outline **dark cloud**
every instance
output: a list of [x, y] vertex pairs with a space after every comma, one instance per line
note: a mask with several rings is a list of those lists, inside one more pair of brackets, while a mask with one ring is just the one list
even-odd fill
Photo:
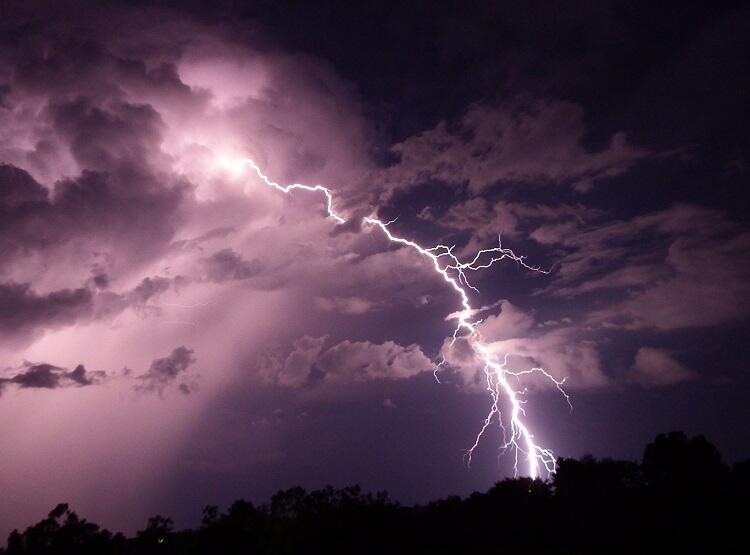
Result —
[[[163, 394], [164, 390], [182, 376], [186, 371], [195, 361], [194, 352], [183, 345], [174, 349], [168, 356], [154, 360], [151, 364], [148, 371], [138, 377], [140, 383], [135, 386], [136, 391], [142, 392]], [[186, 394], [192, 392], [193, 388], [188, 383], [184, 382], [178, 385], [179, 391]]]
[[29, 284], [6, 283], [0, 285], [0, 329], [6, 337], [21, 337], [38, 329], [55, 327], [70, 324], [80, 319], [90, 316], [93, 310], [93, 295], [91, 291], [84, 288], [59, 290], [44, 294], [37, 294]]
[[[36, 8], [30, 10], [18, 3], [2, 22], [3, 40], [14, 34], [13, 39], [4, 43], [3, 54], [13, 53], [5, 61], [13, 72], [13, 88], [32, 95], [74, 96], [83, 92], [96, 99], [117, 98], [129, 93], [144, 92], [174, 101], [188, 102], [195, 98], [201, 99], [206, 96], [190, 90], [179, 78], [172, 62], [180, 52], [184, 42], [171, 43], [180, 33], [185, 31], [186, 18], [176, 13], [155, 9], [144, 9], [140, 12], [119, 8], [116, 2], [95, 3], [84, 0], [83, 4], [89, 4], [85, 17], [76, 20], [78, 25], [72, 25], [71, 15], [73, 7], [81, 8], [81, 4], [65, 2], [35, 2]], [[171, 15], [177, 20], [173, 29], [158, 18]], [[158, 59], [154, 64], [146, 63], [147, 55], [156, 53]], [[117, 29], [117, 39], [112, 40]]]
[[626, 220], [587, 224], [580, 222], [541, 225], [531, 236], [542, 244], [560, 247], [559, 268], [556, 281], [540, 293], [568, 298], [579, 297], [595, 299], [598, 308], [589, 314], [589, 323], [624, 329], [652, 328], [664, 331], [683, 328], [715, 325], [747, 317], [750, 298], [750, 265], [746, 256], [750, 239], [744, 226], [732, 220], [723, 212], [685, 204], [679, 204], [665, 210], [646, 214]]
[[1, 266], [11, 261], [11, 256], [27, 248], [38, 248], [56, 240], [51, 228], [55, 225], [51, 222], [47, 190], [34, 180], [26, 171], [3, 163], [0, 167], [0, 252], [2, 256]]
[[[13, 53], [6, 61], [12, 81], [8, 95], [8, 110], [0, 113], [0, 124], [12, 129], [25, 123], [30, 126], [28, 135], [22, 142], [12, 133], [0, 137], [0, 160], [7, 163], [0, 168], [0, 248], [5, 263], [10, 262], [11, 256], [29, 249], [59, 248], [72, 242], [87, 242], [121, 257], [143, 259], [152, 256], [170, 241], [178, 227], [179, 212], [191, 188], [179, 177], [163, 171], [166, 161], [161, 148], [165, 125], [158, 111], [147, 101], [153, 97], [165, 99], [165, 90], [180, 90], [186, 102], [191, 90], [179, 81], [175, 69], [166, 62], [149, 69], [143, 60], [122, 58], [114, 54], [92, 25], [72, 34], [62, 25], [56, 34], [48, 28], [31, 25], [23, 35], [23, 48], [9, 51]], [[44, 187], [27, 173], [8, 164], [22, 166], [44, 182]], [[138, 102], [132, 99], [131, 93], [140, 93]]]
[[218, 283], [228, 281], [247, 279], [259, 273], [262, 269], [262, 264], [257, 258], [250, 261], [243, 259], [242, 256], [231, 248], [225, 248], [200, 261], [201, 263], [201, 268], [207, 280]]
[[[3, 254], [2, 265], [8, 264], [21, 252], [59, 248], [70, 241], [87, 242], [102, 248], [107, 248], [136, 259], [152, 255], [168, 244], [176, 229], [176, 216], [185, 192], [184, 187], [164, 188], [154, 177], [136, 170], [125, 176], [85, 170], [78, 178], [62, 180], [56, 184], [53, 198], [48, 201], [46, 190], [24, 171], [6, 166], [0, 174], [0, 190], [4, 191], [0, 203], [0, 250]], [[91, 142], [97, 142], [97, 137], [90, 137]]]
[[[675, 142], [716, 139], [726, 155], [728, 146], [748, 145], [744, 134], [738, 133], [749, 113], [743, 98], [750, 76], [743, 54], [748, 50], [748, 8], [743, 2], [687, 3], [671, 0], [661, 2], [604, 0], [592, 2], [577, 2], [574, 9], [565, 1], [512, 2], [497, 0], [426, 2], [405, 2], [398, 11], [381, 10], [377, 2], [369, 1], [346, 7], [333, 0], [306, 6], [298, 2], [292, 10], [283, 2], [260, 2], [244, 8], [243, 13], [256, 15], [271, 25], [275, 37], [291, 48], [321, 54], [359, 84], [365, 97], [381, 111], [397, 141], [433, 126], [441, 118], [458, 116], [470, 102], [497, 97], [499, 91], [512, 95], [521, 91], [544, 97], [553, 96], [582, 104], [595, 127], [586, 140], [601, 144], [620, 126], [636, 141], [671, 148]], [[342, 42], [357, 48], [341, 48]], [[719, 132], [729, 127], [734, 133]]]
[[144, 278], [127, 296], [131, 303], [139, 305], [147, 303], [151, 299], [157, 297], [169, 289], [173, 280], [160, 276]]
[[173, 278], [155, 276], [145, 278], [133, 288], [122, 293], [103, 290], [109, 282], [105, 281], [103, 286], [94, 279], [96, 287], [92, 289], [85, 287], [58, 290], [45, 294], [40, 294], [33, 290], [30, 284], [9, 282], [0, 285], [0, 328], [6, 339], [24, 341], [37, 335], [44, 330], [52, 330], [77, 323], [114, 317], [129, 308], [157, 314], [160, 308], [152, 303], [175, 285], [183, 283], [186, 279], [180, 276]]
[[23, 373], [16, 375], [11, 381], [23, 388], [40, 388], [53, 389], [59, 386], [62, 369], [48, 364], [38, 364], [30, 367]]
[[92, 281], [96, 287], [102, 289], [106, 289], [110, 284], [110, 277], [105, 273], [97, 273], [92, 277]]
[[0, 163], [0, 209], [9, 210], [24, 204], [42, 202], [46, 201], [48, 197], [47, 191], [41, 186], [25, 171], [8, 164]]
[[77, 365], [75, 369], [70, 371], [60, 367], [45, 363], [27, 364], [22, 371], [9, 378], [0, 378], [0, 394], [7, 385], [15, 385], [20, 388], [31, 389], [55, 389], [69, 387], [79, 387], [92, 385], [100, 382], [106, 378], [106, 374], [100, 371], [94, 372], [88, 372], [83, 365]]
[[56, 186], [55, 202], [51, 205], [56, 219], [62, 223], [67, 223], [70, 236], [81, 236], [87, 233], [98, 233], [97, 239], [103, 238], [113, 250], [122, 249], [131, 256], [155, 254], [171, 240], [177, 228], [178, 212], [186, 192], [185, 185], [178, 183], [173, 187], [165, 187], [161, 179], [129, 166], [123, 175], [86, 171], [77, 179], [59, 182]]
[[[51, 103], [49, 108], [52, 126], [58, 134], [70, 147], [70, 152], [80, 166], [95, 171], [121, 172], [125, 175], [133, 175], [145, 170], [154, 162], [160, 151], [158, 147], [164, 127], [158, 112], [151, 105], [122, 102], [109, 103], [105, 106], [97, 106], [90, 98], [79, 97], [72, 101], [63, 101]], [[144, 185], [140, 180], [133, 184], [136, 188]]]
[[83, 365], [79, 364], [76, 368], [67, 375], [69, 378], [80, 385], [91, 385], [93, 382], [93, 378], [89, 377], [85, 368]]

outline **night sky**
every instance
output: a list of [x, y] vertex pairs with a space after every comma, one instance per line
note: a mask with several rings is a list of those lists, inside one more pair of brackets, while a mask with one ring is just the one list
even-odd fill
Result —
[[[465, 457], [492, 406], [482, 365], [464, 336], [450, 344], [460, 300], [423, 255], [391, 243], [362, 217], [395, 220], [387, 229], [427, 247], [445, 243], [463, 261], [501, 241], [539, 272], [506, 259], [469, 276], [482, 342], [515, 372], [540, 367], [564, 384], [574, 411], [550, 381], [536, 374], [515, 379], [535, 441], [559, 456], [597, 455], [636, 460], [656, 433], [677, 430], [708, 436], [730, 462], [750, 456], [750, 379], [746, 362], [750, 309], [750, 244], [748, 179], [750, 159], [750, 8], [744, 2], [431, 2], [395, 2], [2, 2], [0, 10], [0, 537], [36, 521], [61, 501], [108, 528], [132, 532], [156, 512], [171, 516], [178, 526], [195, 525], [205, 504], [225, 505], [240, 497], [260, 503], [282, 487], [360, 484], [409, 504], [484, 489], [513, 472], [514, 451], [501, 452], [502, 432], [495, 422], [486, 430], [468, 468]], [[333, 192], [335, 209], [349, 221], [341, 226], [327, 216], [323, 196], [300, 190], [287, 195], [268, 187], [240, 161], [248, 157], [278, 183], [322, 184]]]

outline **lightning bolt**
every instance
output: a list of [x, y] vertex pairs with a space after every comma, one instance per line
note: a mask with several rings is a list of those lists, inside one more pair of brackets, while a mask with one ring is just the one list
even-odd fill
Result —
[[[564, 379], [558, 380], [542, 368], [534, 368], [517, 372], [507, 368], [507, 353], [502, 361], [497, 360], [488, 345], [483, 341], [478, 326], [482, 320], [474, 320], [473, 316], [482, 310], [472, 308], [467, 290], [478, 291], [468, 280], [467, 273], [488, 268], [500, 261], [508, 259], [529, 270], [547, 274], [548, 270], [527, 264], [524, 257], [515, 254], [511, 249], [504, 247], [498, 236], [498, 247], [479, 250], [471, 261], [461, 262], [454, 252], [455, 246], [440, 245], [426, 248], [411, 240], [395, 235], [390, 231], [389, 226], [393, 221], [385, 222], [373, 216], [362, 217], [362, 223], [379, 229], [390, 242], [412, 249], [432, 262], [435, 271], [458, 296], [461, 308], [456, 314], [457, 324], [452, 336], [451, 346], [462, 332], [478, 358], [483, 362], [487, 389], [493, 402], [473, 445], [466, 452], [467, 465], [471, 463], [471, 457], [489, 426], [496, 420], [503, 434], [503, 450], [512, 449], [515, 457], [514, 474], [519, 475], [519, 455], [524, 456], [527, 462], [526, 472], [530, 478], [539, 478], [542, 467], [549, 476], [556, 471], [556, 460], [552, 451], [536, 443], [533, 434], [524, 421], [525, 390], [516, 390], [511, 383], [512, 379], [520, 383], [521, 376], [538, 373], [550, 381], [560, 392], [572, 408], [569, 396], [563, 388]], [[264, 184], [286, 194], [299, 190], [321, 193], [325, 197], [328, 216], [341, 225], [348, 221], [334, 210], [332, 190], [320, 185], [313, 186], [296, 183], [288, 185], [282, 185], [268, 178], [253, 160], [245, 158], [231, 163], [235, 166], [249, 166]], [[507, 399], [509, 407], [508, 426], [504, 424], [500, 405], [503, 398]], [[434, 370], [437, 379], [437, 369], [446, 362], [444, 357]]]

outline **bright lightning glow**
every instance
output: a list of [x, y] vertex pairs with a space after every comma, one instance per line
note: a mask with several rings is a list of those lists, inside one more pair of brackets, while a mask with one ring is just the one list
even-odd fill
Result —
[[[502, 260], [509, 259], [530, 270], [543, 273], [549, 272], [525, 263], [525, 257], [516, 255], [512, 250], [503, 247], [499, 238], [497, 247], [480, 250], [470, 262], [461, 262], [453, 253], [454, 246], [439, 245], [428, 248], [423, 247], [415, 242], [392, 234], [388, 227], [391, 222], [384, 222], [373, 216], [362, 217], [363, 223], [379, 228], [390, 242], [411, 248], [432, 262], [434, 269], [459, 297], [461, 308], [455, 315], [458, 323], [453, 335], [452, 344], [463, 331], [474, 352], [483, 363], [487, 385], [492, 401], [491, 407], [473, 445], [467, 452], [467, 461], [470, 465], [472, 455], [487, 428], [496, 418], [503, 434], [503, 449], [513, 449], [515, 458], [514, 470], [518, 474], [519, 453], [527, 459], [527, 474], [532, 478], [539, 477], [542, 466], [548, 475], [555, 472], [556, 463], [553, 452], [535, 443], [533, 434], [524, 422], [524, 390], [518, 391], [511, 385], [510, 380], [518, 380], [521, 376], [537, 373], [550, 380], [570, 404], [570, 398], [563, 389], [564, 379], [558, 380], [543, 369], [537, 368], [516, 372], [506, 369], [507, 354], [501, 363], [483, 341], [477, 326], [482, 321], [471, 319], [478, 311], [471, 306], [467, 289], [476, 290], [467, 279], [466, 272], [485, 269]], [[287, 194], [296, 189], [322, 193], [325, 198], [328, 216], [341, 225], [347, 221], [333, 209], [333, 192], [321, 185], [312, 186], [300, 184], [282, 185], [269, 179], [251, 159], [246, 158], [225, 161], [220, 163], [234, 173], [248, 165], [266, 185]], [[506, 398], [509, 405], [508, 427], [504, 424], [500, 407], [502, 397]], [[438, 367], [446, 362], [443, 358]]]
[[219, 156], [216, 160], [216, 165], [222, 170], [230, 174], [233, 178], [237, 178], [243, 174], [245, 169], [245, 162], [241, 159], [232, 158], [227, 156]]

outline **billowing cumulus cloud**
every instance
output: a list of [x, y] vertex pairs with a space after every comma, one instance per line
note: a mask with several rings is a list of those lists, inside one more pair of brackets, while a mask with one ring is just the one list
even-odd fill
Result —
[[[154, 360], [149, 367], [148, 371], [138, 377], [139, 382], [135, 387], [136, 391], [142, 392], [162, 394], [167, 387], [171, 385], [179, 379], [195, 361], [194, 352], [190, 349], [184, 346], [176, 347], [168, 356]], [[191, 392], [191, 386], [186, 382], [181, 382], [178, 387], [180, 392], [187, 394]]]
[[[502, 301], [499, 313], [487, 315], [478, 327], [490, 350], [501, 360], [505, 359], [510, 369], [523, 372], [535, 368], [542, 368], [559, 381], [564, 379], [567, 389], [596, 389], [611, 385], [613, 380], [605, 373], [596, 339], [587, 336], [586, 331], [569, 322], [565, 323], [557, 322], [540, 325], [532, 313], [521, 309], [508, 301]], [[476, 363], [476, 356], [468, 342], [463, 339], [456, 341], [446, 337], [441, 351], [447, 365], [459, 372], [465, 385], [471, 389], [484, 388], [486, 384], [483, 368]], [[532, 373], [522, 378], [523, 383], [542, 389], [556, 386], [541, 375]]]
[[500, 312], [497, 314], [492, 314], [483, 319], [478, 328], [483, 337], [490, 341], [497, 341], [514, 337], [524, 334], [531, 330], [534, 324], [534, 316], [520, 309], [505, 299], [500, 305]]
[[443, 120], [433, 128], [393, 146], [392, 150], [399, 162], [388, 169], [383, 178], [388, 189], [397, 189], [435, 181], [453, 184], [466, 184], [475, 195], [498, 183], [509, 182], [568, 184], [581, 191], [587, 191], [598, 181], [624, 173], [635, 163], [646, 156], [648, 152], [629, 144], [623, 132], [616, 132], [604, 148], [596, 152], [588, 152], [581, 143], [586, 130], [581, 107], [568, 102], [518, 100], [505, 105], [475, 104], [453, 125]]
[[379, 379], [397, 380], [409, 378], [434, 368], [434, 363], [424, 354], [419, 346], [414, 344], [403, 346], [392, 341], [388, 341], [378, 344], [367, 341], [354, 341], [344, 340], [324, 350], [326, 336], [315, 338], [307, 335], [295, 341], [292, 350], [285, 359], [269, 355], [264, 356], [261, 365], [261, 374], [266, 380], [285, 386], [300, 386], [318, 381], [337, 383], [360, 382]]
[[650, 347], [640, 347], [636, 353], [634, 362], [629, 374], [630, 379], [646, 387], [670, 385], [695, 378], [696, 374], [676, 360], [672, 354], [667, 350]]
[[381, 344], [376, 344], [365, 341], [355, 342], [345, 340], [326, 351], [319, 359], [320, 368], [324, 371], [327, 379], [339, 381], [355, 380], [360, 381], [375, 379], [401, 379], [408, 378], [433, 369], [434, 365], [425, 355], [417, 344], [403, 346], [391, 341], [387, 341]]
[[260, 366], [260, 374], [266, 380], [284, 386], [301, 386], [309, 382], [311, 378], [311, 372], [322, 350], [327, 336], [317, 337], [304, 336], [294, 341], [292, 350], [284, 360], [270, 354], [264, 355]]

